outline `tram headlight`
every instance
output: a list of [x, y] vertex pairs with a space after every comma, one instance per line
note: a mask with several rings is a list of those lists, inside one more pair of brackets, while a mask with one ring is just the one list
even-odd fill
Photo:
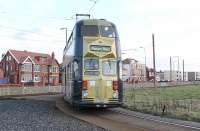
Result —
[[89, 96], [88, 95], [88, 92], [85, 90], [82, 91], [82, 96], [85, 97]]

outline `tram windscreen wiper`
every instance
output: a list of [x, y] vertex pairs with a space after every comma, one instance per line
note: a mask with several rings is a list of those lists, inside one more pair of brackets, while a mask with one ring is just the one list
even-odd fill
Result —
[[111, 69], [111, 62], [112, 61], [108, 60], [109, 69]]

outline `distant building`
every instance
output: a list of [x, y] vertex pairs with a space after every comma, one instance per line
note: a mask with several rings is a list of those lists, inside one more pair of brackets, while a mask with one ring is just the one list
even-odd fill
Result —
[[176, 71], [171, 71], [171, 72], [168, 70], [163, 71], [157, 72], [157, 81], [200, 81], [200, 72], [184, 72], [184, 75], [183, 73], [179, 71], [180, 72]]
[[51, 85], [58, 85], [59, 83], [59, 64], [55, 58], [55, 54], [53, 52], [52, 55], [45, 54], [32, 52], [26, 51], [8, 50], [6, 54], [3, 57], [1, 61], [1, 67], [3, 68], [4, 72], [4, 77], [8, 78], [10, 83], [16, 84], [27, 85], [35, 85], [42, 86], [50, 84]]
[[146, 80], [149, 81], [153, 81], [154, 79], [154, 69], [152, 68], [147, 68], [146, 71]]
[[137, 63], [139, 62], [133, 59], [128, 58], [124, 60], [123, 61], [123, 65], [122, 70], [123, 68], [122, 76], [123, 74], [123, 79], [124, 81], [133, 82], [139, 82], [146, 81], [146, 72], [145, 65], [140, 63]]
[[200, 81], [200, 72], [187, 72], [188, 76], [188, 81]]
[[156, 72], [156, 81], [166, 81], [164, 78], [164, 72], [162, 71], [158, 71], [160, 72]]
[[167, 70], [163, 71], [164, 73], [164, 81], [182, 81], [182, 72], [178, 71], [172, 71]]
[[200, 72], [196, 72], [196, 81], [200, 81]]
[[195, 72], [188, 72], [188, 81], [195, 81], [196, 77], [195, 76]]

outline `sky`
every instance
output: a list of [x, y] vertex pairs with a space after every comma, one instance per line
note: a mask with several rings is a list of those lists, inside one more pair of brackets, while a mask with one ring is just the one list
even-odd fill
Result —
[[178, 58], [181, 68], [182, 66], [182, 60], [185, 59], [185, 70], [190, 71], [200, 71], [200, 55], [198, 55], [200, 48], [200, 14], [199, 16], [200, 8], [200, 0], [120, 0], [98, 0], [93, 8], [94, 1], [90, 0], [0, 0], [0, 55], [10, 49], [25, 50], [50, 54], [54, 52], [59, 62], [62, 62], [62, 57], [65, 44], [65, 30], [61, 30], [60, 28], [68, 28], [68, 37], [76, 21], [74, 18], [74, 14], [79, 13], [90, 13], [92, 17], [98, 19], [102, 18], [111, 21], [116, 24], [119, 34], [121, 42], [122, 50], [129, 50], [127, 51], [123, 51], [123, 59], [128, 57], [138, 59], [140, 63], [145, 63], [145, 55], [146, 57], [146, 62], [148, 67], [152, 67], [153, 60], [152, 59], [152, 32], [155, 36], [156, 66], [156, 70], [169, 70], [169, 59], [172, 55], [172, 62], [174, 66], [174, 70], [178, 68]]

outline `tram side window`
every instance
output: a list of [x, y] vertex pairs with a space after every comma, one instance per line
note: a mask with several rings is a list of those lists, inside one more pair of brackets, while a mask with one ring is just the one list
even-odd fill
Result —
[[70, 66], [71, 66], [70, 71], [70, 78], [73, 79], [73, 63], [71, 61]]
[[67, 75], [67, 69], [68, 68], [64, 67], [64, 84], [66, 87]]
[[68, 80], [71, 80], [71, 64], [70, 62], [67, 66], [67, 76]]
[[69, 65], [67, 65], [66, 70], [67, 81], [69, 78]]
[[81, 35], [84, 36], [98, 36], [99, 35], [99, 31], [98, 26], [94, 25], [85, 25], [81, 27]]
[[80, 78], [79, 67], [78, 63], [79, 62], [75, 61], [73, 63], [73, 69], [74, 79], [77, 80]]

